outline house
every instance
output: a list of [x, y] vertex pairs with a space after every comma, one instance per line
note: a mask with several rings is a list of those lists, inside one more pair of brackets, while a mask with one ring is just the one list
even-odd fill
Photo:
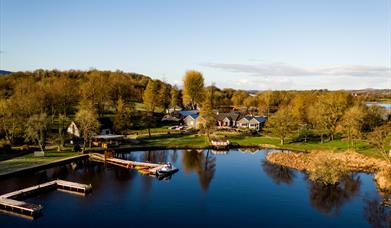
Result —
[[198, 116], [198, 112], [197, 114], [190, 114], [186, 116], [183, 120], [184, 123], [187, 127], [192, 128], [197, 128], [197, 119], [199, 115]]
[[266, 121], [266, 117], [262, 117], [258, 116], [257, 117], [253, 117], [249, 122], [249, 129], [254, 129], [258, 131], [263, 127]]
[[236, 112], [235, 112], [231, 112], [227, 113], [218, 113], [217, 116], [217, 125], [220, 127], [235, 127], [237, 124], [238, 119], [239, 121], [240, 113]]
[[67, 133], [68, 133], [73, 136], [76, 137], [80, 137], [80, 131], [75, 122], [73, 120], [68, 127], [67, 129]]
[[249, 116], [245, 116], [237, 122], [237, 126], [241, 128], [245, 128], [252, 129], [259, 131], [264, 125], [267, 119], [266, 117], [256, 116], [255, 117]]
[[250, 116], [246, 116], [242, 118], [238, 121], [237, 122], [237, 127], [242, 128], [249, 128], [250, 119], [251, 121], [252, 117]]

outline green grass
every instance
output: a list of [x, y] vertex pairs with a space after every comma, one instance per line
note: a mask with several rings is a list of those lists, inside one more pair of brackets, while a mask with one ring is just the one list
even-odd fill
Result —
[[[168, 129], [169, 125], [165, 125], [167, 126], [162, 126], [150, 129], [151, 133], [162, 133], [167, 134], [167, 132], [173, 133], [177, 133], [181, 131], [179, 130]], [[128, 134], [137, 134], [135, 133], [142, 134], [148, 134], [148, 129], [142, 129], [140, 130], [132, 130], [128, 131]]]
[[381, 154], [380, 156], [373, 147], [366, 142], [362, 141], [358, 141], [355, 148], [349, 146], [348, 142], [345, 140], [341, 140], [339, 139], [331, 141], [326, 141], [322, 144], [320, 141], [298, 142], [290, 142], [289, 140], [282, 146], [278, 137], [262, 136], [247, 136], [231, 135], [227, 135], [227, 139], [231, 141], [235, 145], [244, 147], [249, 146], [259, 146], [265, 144], [272, 145], [279, 148], [286, 149], [301, 151], [305, 151], [324, 150], [336, 152], [341, 152], [345, 151], [349, 149], [353, 149], [362, 154], [368, 156], [372, 157], [381, 158]]
[[204, 135], [198, 136], [200, 135], [162, 135], [158, 136], [153, 136], [151, 137], [145, 136], [137, 138], [140, 142], [140, 145], [148, 147], [153, 147], [176, 148], [207, 148], [209, 145], [207, 137]]
[[2, 161], [0, 163], [0, 173], [10, 172], [13, 171], [24, 168], [32, 167], [32, 166], [44, 164], [55, 161], [74, 156], [79, 155], [79, 153], [67, 151], [62, 152], [52, 151], [45, 151], [45, 156], [43, 157], [34, 157], [34, 154], [32, 153], [17, 157], [8, 160]]

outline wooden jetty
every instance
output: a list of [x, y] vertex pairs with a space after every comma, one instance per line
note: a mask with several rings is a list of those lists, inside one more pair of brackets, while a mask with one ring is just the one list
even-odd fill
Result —
[[122, 167], [126, 168], [130, 168], [139, 170], [141, 173], [146, 174], [156, 175], [158, 170], [160, 170], [163, 166], [164, 168], [164, 164], [159, 164], [143, 162], [132, 161], [114, 158], [104, 156], [106, 155], [96, 153], [92, 153], [91, 155], [90, 153], [90, 159], [95, 161], [104, 162]]
[[210, 136], [209, 139], [211, 144], [213, 148], [219, 150], [224, 149], [222, 150], [226, 149], [229, 149], [230, 141], [216, 136]]
[[81, 195], [84, 195], [92, 190], [92, 186], [68, 181], [60, 180], [55, 180], [48, 182], [30, 187], [5, 194], [0, 196], [0, 210], [7, 212], [24, 216], [33, 217], [40, 214], [43, 207], [40, 205], [31, 204], [26, 202], [20, 201], [18, 200], [46, 191], [53, 190], [57, 190], [64, 191]]

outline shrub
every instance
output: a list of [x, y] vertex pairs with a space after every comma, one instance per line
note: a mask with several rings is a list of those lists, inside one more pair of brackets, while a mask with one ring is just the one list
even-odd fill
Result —
[[346, 170], [341, 162], [337, 160], [335, 160], [325, 154], [322, 153], [317, 156], [316, 157], [313, 162], [314, 165], [312, 170], [310, 172], [309, 179], [315, 182], [319, 182], [324, 184], [327, 185], [334, 185], [338, 184], [343, 177], [347, 175], [347, 170]]

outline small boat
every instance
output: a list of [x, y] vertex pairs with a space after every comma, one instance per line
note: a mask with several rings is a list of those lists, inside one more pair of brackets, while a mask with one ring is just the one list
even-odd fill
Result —
[[161, 169], [157, 170], [157, 174], [160, 175], [164, 175], [176, 173], [179, 169], [178, 169], [170, 163], [169, 162], [165, 164]]

